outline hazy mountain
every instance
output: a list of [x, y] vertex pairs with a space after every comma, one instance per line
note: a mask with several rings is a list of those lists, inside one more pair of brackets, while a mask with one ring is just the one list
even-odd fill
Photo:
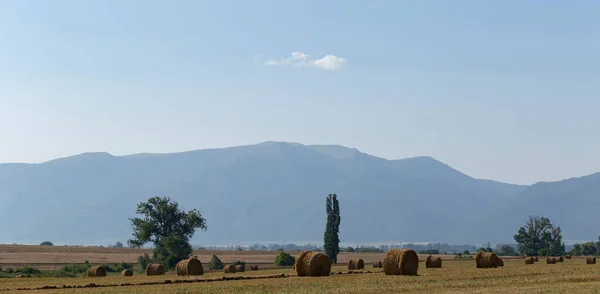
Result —
[[542, 183], [528, 187], [472, 178], [430, 157], [387, 160], [341, 146], [327, 145], [309, 146], [293, 143], [267, 142], [255, 145], [167, 154], [141, 154], [117, 157], [106, 153], [88, 153], [38, 164], [0, 164], [0, 214], [5, 221], [0, 222], [0, 242], [38, 242], [49, 240], [59, 243], [103, 243], [125, 240], [130, 236], [129, 217], [133, 216], [136, 204], [154, 195], [169, 196], [187, 208], [198, 208], [208, 222], [208, 232], [198, 232], [193, 241], [197, 243], [212, 244], [270, 240], [284, 242], [303, 240], [322, 240], [325, 224], [325, 196], [329, 193], [339, 194], [342, 220], [340, 236], [343, 242], [420, 241], [439, 241], [459, 243], [510, 242], [518, 226], [532, 213], [542, 214], [558, 221], [564, 228], [565, 236], [572, 238], [595, 238], [592, 225], [597, 218], [592, 204], [597, 203], [600, 180], [598, 175], [555, 183]]

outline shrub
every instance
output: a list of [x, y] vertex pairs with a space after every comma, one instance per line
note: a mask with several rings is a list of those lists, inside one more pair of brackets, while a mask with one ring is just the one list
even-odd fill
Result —
[[20, 269], [16, 270], [16, 272], [24, 274], [39, 274], [42, 272], [38, 269], [37, 269], [30, 267], [27, 266]]
[[274, 262], [277, 266], [291, 266], [295, 264], [295, 258], [288, 253], [284, 252], [280, 252], [276, 258]]
[[86, 273], [88, 268], [89, 268], [89, 265], [86, 265], [73, 264], [69, 265], [65, 265], [61, 270], [66, 273], [81, 274]]
[[40, 244], [42, 246], [53, 246], [53, 243], [49, 241], [45, 241]]
[[152, 263], [152, 260], [147, 253], [142, 254], [144, 255], [138, 257], [138, 264], [140, 268], [140, 270], [145, 270], [147, 266], [147, 265]]
[[224, 268], [224, 265], [220, 259], [215, 255], [214, 254], [208, 264], [209, 269], [214, 270], [220, 270]]
[[240, 265], [245, 266], [246, 264], [246, 262], [244, 261], [235, 261], [231, 264], [235, 266]]

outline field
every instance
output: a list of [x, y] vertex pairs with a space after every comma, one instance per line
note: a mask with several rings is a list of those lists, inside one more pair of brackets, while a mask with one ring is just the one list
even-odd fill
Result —
[[[265, 292], [310, 293], [330, 292], [345, 293], [384, 293], [401, 292], [424, 293], [600, 293], [600, 265], [586, 265], [584, 259], [577, 258], [549, 266], [542, 261], [533, 265], [525, 265], [522, 259], [505, 259], [505, 267], [494, 269], [475, 269], [473, 260], [452, 260], [446, 255], [442, 269], [426, 269], [422, 261], [419, 266], [419, 276], [385, 276], [380, 269], [372, 269], [372, 262], [380, 259], [384, 254], [370, 253], [344, 253], [340, 255], [340, 263], [359, 256], [366, 261], [366, 270], [350, 275], [344, 265], [335, 265], [332, 271], [336, 274], [322, 278], [295, 277], [292, 268], [268, 268], [277, 252], [231, 251], [205, 252], [197, 251], [201, 260], [206, 263], [212, 254], [216, 253], [225, 261], [244, 260], [251, 264], [259, 264], [262, 270], [233, 274], [212, 271], [198, 277], [178, 277], [171, 273], [164, 276], [150, 277], [140, 275], [132, 277], [111, 276], [100, 278], [77, 277], [73, 278], [32, 278], [20, 279], [10, 278], [0, 279], [0, 290], [9, 293], [203, 293], [223, 293], [227, 292], [248, 293]], [[0, 264], [13, 266], [33, 264], [45, 265], [49, 269], [61, 264], [88, 260], [92, 263], [131, 262], [144, 250], [67, 247], [12, 246], [0, 246]]]

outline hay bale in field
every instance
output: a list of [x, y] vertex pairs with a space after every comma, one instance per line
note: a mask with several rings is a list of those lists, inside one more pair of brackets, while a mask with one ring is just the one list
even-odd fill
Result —
[[373, 263], [373, 268], [378, 268], [378, 263], [376, 262]]
[[569, 260], [573, 258], [572, 257], [571, 255], [567, 255], [566, 254], [565, 259]]
[[596, 264], [596, 258], [594, 257], [587, 257], [586, 262], [588, 264]]
[[495, 268], [499, 266], [503, 266], [503, 262], [495, 253], [491, 252], [485, 252], [481, 251], [476, 254], [475, 260], [476, 268]]
[[296, 260], [295, 269], [297, 276], [329, 276], [331, 271], [331, 262], [329, 258], [326, 254], [310, 251], [303, 251], [297, 256]]
[[383, 262], [382, 261], [378, 261], [377, 264], [378, 264], [378, 268], [383, 268]]
[[348, 270], [355, 270], [356, 268], [356, 261], [352, 259], [350, 260], [349, 260], [348, 264], [347, 268], [348, 266]]
[[496, 266], [497, 265], [499, 267], [503, 267], [504, 265], [503, 259], [499, 257], [498, 257]]
[[105, 277], [106, 275], [106, 269], [102, 266], [94, 266], [89, 268], [88, 269], [88, 277]]
[[225, 273], [236, 273], [236, 267], [232, 265], [227, 265], [223, 268], [224, 272]]
[[546, 260], [547, 264], [556, 264], [556, 260], [557, 262], [556, 258], [550, 257], [549, 256]]
[[148, 264], [146, 268], [145, 272], [147, 276], [163, 275], [165, 274], [165, 270], [163, 265], [161, 264]]
[[18, 274], [20, 275], [16, 275], [15, 278], [25, 278], [26, 276], [22, 274]]
[[562, 256], [560, 256], [557, 261], [560, 262], [564, 262], [564, 260]]
[[364, 269], [365, 267], [364, 260], [360, 259], [359, 258], [356, 262], [356, 268], [357, 270]]
[[408, 249], [390, 249], [385, 255], [383, 261], [383, 267], [385, 275], [417, 275], [419, 261], [418, 256], [414, 250]]
[[196, 258], [189, 258], [191, 259], [183, 260], [177, 263], [176, 268], [176, 272], [178, 276], [194, 276], [203, 275], [203, 266], [201, 262], [201, 261]]
[[250, 268], [251, 271], [255, 271], [259, 270], [259, 269], [258, 265], [251, 265]]
[[435, 258], [430, 255], [431, 256], [428, 256], [425, 262], [426, 269], [427, 268], [441, 268], [442, 266], [442, 259], [439, 257]]
[[527, 257], [525, 260], [525, 264], [533, 264], [535, 263], [535, 259], [532, 257]]
[[538, 262], [539, 260], [539, 259], [536, 255], [534, 258], [535, 262]]
[[236, 272], [245, 272], [245, 265], [241, 264], [237, 264], [239, 265], [235, 265]]
[[133, 276], [133, 271], [129, 269], [126, 269], [122, 271], [121, 276]]

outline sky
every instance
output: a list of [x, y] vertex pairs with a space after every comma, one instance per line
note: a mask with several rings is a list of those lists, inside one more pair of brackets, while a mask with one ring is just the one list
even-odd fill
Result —
[[116, 0], [88, 1], [2, 0], [0, 4], [0, 162], [40, 162], [81, 153], [103, 151], [118, 155], [147, 152], [171, 152], [252, 144], [268, 141], [286, 141], [307, 144], [339, 144], [389, 159], [429, 155], [471, 176], [521, 184], [558, 180], [600, 172], [600, 95], [600, 17], [600, 1], [476, 1], [402, 1], [396, 0], [266, 1], [256, 0], [182, 1]]

